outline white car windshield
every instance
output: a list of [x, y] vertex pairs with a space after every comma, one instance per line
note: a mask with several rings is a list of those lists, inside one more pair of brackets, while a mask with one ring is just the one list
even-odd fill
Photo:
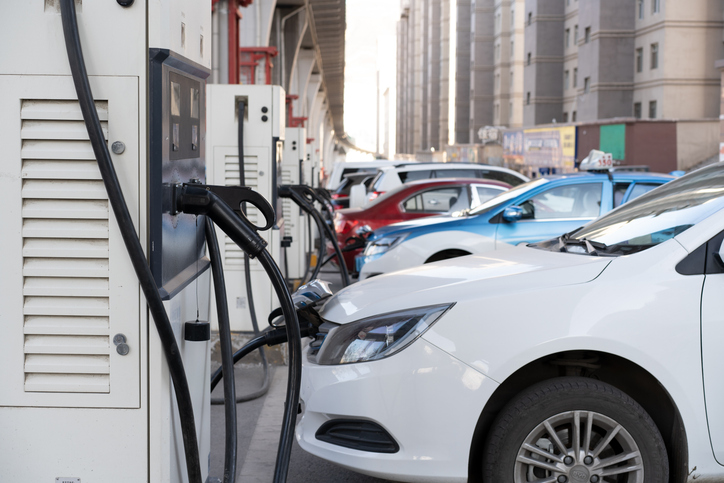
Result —
[[549, 182], [544, 178], [539, 178], [539, 179], [527, 182], [519, 185], [494, 197], [479, 205], [470, 211], [468, 215], [476, 215], [490, 211], [530, 190]]
[[656, 245], [672, 238], [724, 207], [724, 165], [718, 164], [700, 170], [682, 178], [670, 182], [628, 203], [593, 222], [570, 234], [543, 244], [560, 246], [565, 251], [580, 251], [567, 249], [572, 246], [585, 247], [585, 251], [591, 254], [593, 249], [600, 254], [624, 254], [636, 252]]

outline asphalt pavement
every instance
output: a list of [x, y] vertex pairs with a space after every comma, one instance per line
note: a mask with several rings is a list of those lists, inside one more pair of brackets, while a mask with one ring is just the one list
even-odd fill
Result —
[[[267, 483], [273, 481], [274, 470], [282, 419], [288, 373], [282, 357], [270, 354], [269, 359], [276, 362], [270, 365], [270, 387], [266, 395], [251, 401], [237, 404], [237, 431], [238, 445], [236, 482], [241, 483]], [[384, 483], [388, 481], [356, 473], [314, 456], [301, 449], [295, 441], [293, 445], [287, 483], [338, 483], [342, 482], [355, 483]], [[224, 405], [211, 405], [211, 442], [210, 473], [212, 477], [222, 478], [224, 463]], [[240, 362], [236, 365], [235, 372], [236, 389], [237, 395], [250, 393], [258, 389], [263, 384], [263, 368], [256, 358], [247, 363]], [[339, 273], [326, 268], [322, 272], [320, 278], [333, 283], [332, 289], [336, 291], [341, 287]], [[219, 384], [211, 396], [219, 398], [223, 395], [223, 384]]]

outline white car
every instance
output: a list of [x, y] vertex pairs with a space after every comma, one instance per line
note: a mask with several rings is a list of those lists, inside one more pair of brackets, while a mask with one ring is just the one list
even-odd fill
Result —
[[382, 167], [371, 183], [371, 187], [367, 194], [367, 203], [382, 194], [408, 182], [422, 179], [441, 178], [475, 178], [486, 179], [504, 182], [512, 186], [516, 186], [530, 179], [515, 171], [505, 168], [487, 165], [471, 163], [414, 163], [410, 164], [401, 164], [391, 167]]
[[382, 160], [371, 160], [369, 161], [362, 161], [338, 162], [334, 164], [332, 171], [324, 187], [331, 191], [336, 190], [341, 184], [345, 176], [358, 173], [368, 173], [374, 177], [380, 168], [389, 167], [393, 167], [400, 164], [400, 161]]
[[457, 258], [385, 275], [347, 287], [329, 299], [319, 312], [323, 322], [305, 357], [297, 441], [306, 451], [361, 473], [397, 481], [420, 482], [587, 482], [666, 483], [724, 481], [724, 351], [720, 349], [724, 340], [724, 163], [693, 172], [614, 210], [570, 235], [527, 247], [518, 245], [483, 256]]

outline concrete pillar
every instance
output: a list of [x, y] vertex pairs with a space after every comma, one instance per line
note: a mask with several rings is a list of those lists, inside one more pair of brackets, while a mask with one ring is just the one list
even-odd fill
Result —
[[226, 1], [222, 1], [217, 4], [215, 9], [212, 13], [212, 24], [213, 28], [212, 37], [212, 82], [218, 84], [228, 84], [228, 5]]
[[259, 46], [264, 47], [269, 46], [273, 18], [277, 3], [277, 0], [254, 1], [244, 9], [244, 15], [240, 22], [239, 29], [240, 46], [244, 47], [255, 46]]
[[294, 76], [296, 87], [292, 92], [300, 97], [294, 103], [294, 109], [295, 115], [300, 116], [309, 117], [308, 93], [308, 89], [311, 84], [312, 73], [316, 64], [316, 58], [314, 49], [301, 49], [298, 55], [297, 64]]

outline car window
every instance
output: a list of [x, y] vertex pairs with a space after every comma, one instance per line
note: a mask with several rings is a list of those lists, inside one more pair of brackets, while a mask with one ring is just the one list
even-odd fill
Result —
[[636, 183], [633, 187], [627, 201], [633, 200], [659, 186], [659, 184], [643, 183]]
[[519, 185], [485, 202], [471, 210], [470, 215], [479, 215], [497, 209], [515, 198], [524, 196], [528, 192], [537, 188], [549, 182], [546, 178], [539, 178]]
[[524, 183], [524, 180], [510, 173], [491, 170], [477, 170], [477, 177], [484, 179], [487, 179], [504, 182], [514, 187]]
[[428, 190], [417, 194], [406, 200], [403, 204], [405, 212], [445, 213], [449, 212], [455, 207], [460, 206], [467, 207], [468, 202], [467, 197], [467, 191], [462, 187], [446, 187]]
[[402, 183], [406, 183], [412, 181], [423, 179], [430, 179], [432, 175], [432, 170], [420, 170], [418, 171], [400, 171], [398, 172], [400, 179]]
[[619, 182], [614, 184], [613, 189], [613, 208], [620, 206], [623, 202], [626, 193], [631, 183], [627, 182]]
[[476, 198], [473, 202], [474, 203], [470, 208], [474, 208], [480, 204], [485, 202], [502, 193], [504, 190], [497, 188], [490, 187], [486, 186], [475, 186]]
[[371, 182], [371, 186], [372, 186], [374, 191], [379, 191], [379, 188], [381, 184], [381, 182], [385, 174], [385, 171], [380, 171], [376, 175]]
[[578, 230], [569, 237], [574, 240], [588, 240], [604, 244], [608, 247], [600, 250], [605, 253], [631, 253], [651, 247], [674, 237], [724, 207], [724, 171], [719, 163], [662, 185], [660, 189], [647, 193]]
[[602, 183], [585, 183], [556, 187], [534, 196], [520, 205], [523, 210], [522, 219], [533, 220], [540, 220], [570, 218], [595, 218], [600, 214]]
[[465, 169], [439, 169], [435, 171], [435, 178], [473, 178], [477, 177], [477, 170]]

